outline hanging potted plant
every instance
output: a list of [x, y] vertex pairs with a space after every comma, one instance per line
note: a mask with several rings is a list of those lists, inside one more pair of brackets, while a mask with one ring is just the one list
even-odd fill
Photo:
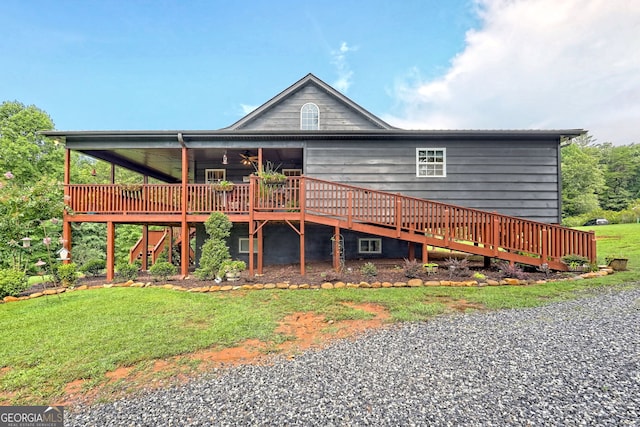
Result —
[[262, 170], [257, 172], [257, 176], [261, 179], [264, 184], [269, 185], [282, 185], [286, 182], [287, 176], [279, 171], [279, 166], [275, 166], [273, 162], [267, 160]]

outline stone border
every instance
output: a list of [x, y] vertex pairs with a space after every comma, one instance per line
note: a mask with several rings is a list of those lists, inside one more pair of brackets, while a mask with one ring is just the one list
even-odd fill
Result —
[[76, 288], [53, 288], [20, 297], [6, 296], [0, 303], [5, 303], [33, 299], [48, 295], [56, 295], [62, 293], [93, 289], [100, 289], [118, 287], [146, 288], [150, 287], [195, 293], [222, 292], [237, 290], [252, 290], [275, 289], [287, 290], [308, 289], [371, 288], [431, 287], [441, 286], [456, 287], [512, 286], [519, 286], [543, 284], [550, 282], [571, 281], [602, 277], [614, 273], [613, 269], [607, 267], [595, 272], [585, 273], [571, 277], [552, 280], [523, 280], [512, 278], [506, 278], [499, 281], [491, 280], [480, 282], [476, 280], [460, 281], [424, 281], [420, 279], [410, 279], [405, 282], [364, 282], [354, 283], [338, 281], [334, 283], [326, 282], [319, 284], [292, 284], [284, 282], [260, 284], [228, 285], [218, 285], [190, 288], [169, 284], [157, 285], [150, 282], [135, 282], [131, 280], [121, 283], [97, 285], [92, 286], [82, 285]]

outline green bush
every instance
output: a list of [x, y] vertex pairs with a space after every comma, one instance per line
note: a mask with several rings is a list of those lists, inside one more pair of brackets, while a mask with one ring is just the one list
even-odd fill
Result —
[[370, 278], [373, 277], [377, 276], [378, 273], [377, 268], [372, 262], [368, 262], [364, 264], [363, 264], [360, 270], [363, 275]]
[[27, 277], [23, 271], [12, 268], [0, 269], [0, 298], [4, 298], [6, 296], [16, 296], [29, 287]]
[[213, 212], [205, 223], [205, 228], [210, 237], [206, 241], [202, 246], [202, 251], [199, 263], [199, 267], [195, 270], [194, 275], [203, 280], [215, 278], [223, 264], [227, 260], [231, 258], [228, 246], [227, 247], [226, 240], [230, 235], [232, 224], [228, 217], [224, 213], [218, 212]]
[[82, 265], [79, 270], [83, 273], [90, 276], [95, 277], [99, 275], [103, 272], [106, 267], [106, 261], [101, 259], [91, 259]]
[[167, 281], [169, 277], [175, 275], [177, 271], [177, 267], [166, 261], [159, 261], [150, 267], [149, 272], [152, 276], [155, 281]]
[[74, 287], [77, 280], [78, 269], [76, 264], [72, 262], [67, 264], [61, 264], [57, 266], [57, 276], [60, 280], [62, 286], [67, 287]]
[[116, 267], [116, 276], [122, 279], [127, 280], [134, 280], [138, 277], [139, 271], [139, 265], [136, 263], [131, 264], [127, 262], [120, 262]]

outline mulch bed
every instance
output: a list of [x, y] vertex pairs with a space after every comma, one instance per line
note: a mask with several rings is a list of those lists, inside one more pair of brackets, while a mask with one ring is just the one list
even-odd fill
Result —
[[[306, 264], [306, 275], [300, 275], [300, 264], [277, 265], [265, 266], [262, 274], [249, 275], [248, 271], [244, 271], [238, 284], [277, 283], [302, 284], [321, 284], [325, 282], [336, 282], [341, 281], [347, 283], [374, 282], [374, 281], [395, 283], [401, 281], [405, 282], [409, 279], [405, 273], [405, 260], [399, 259], [378, 259], [376, 260], [365, 260], [347, 261], [344, 269], [340, 272], [335, 271], [330, 262], [312, 262]], [[463, 275], [451, 274], [446, 267], [444, 259], [435, 261], [440, 265], [437, 273], [429, 274], [422, 272], [416, 276], [421, 279], [427, 281], [451, 280], [455, 281], [474, 280], [472, 276], [476, 273], [484, 275], [486, 279], [499, 280], [503, 277], [501, 272], [496, 266], [486, 269], [481, 261], [469, 261], [469, 271]], [[200, 280], [191, 274], [188, 278], [181, 280], [176, 276], [167, 281], [155, 282], [153, 277], [146, 272], [141, 272], [135, 280], [137, 282], [161, 284], [168, 283], [181, 286], [187, 289], [215, 285], [213, 280]], [[541, 280], [567, 277], [567, 273], [553, 272], [548, 275], [531, 268], [525, 270], [526, 280]], [[87, 277], [79, 279], [75, 286], [85, 285], [90, 286], [109, 284], [104, 275], [95, 277]], [[21, 293], [21, 296], [39, 292], [46, 288], [54, 287], [51, 283], [35, 285]], [[366, 262], [372, 262], [376, 267], [377, 273], [374, 277], [362, 273], [362, 267]], [[117, 278], [110, 283], [119, 283], [127, 280]]]

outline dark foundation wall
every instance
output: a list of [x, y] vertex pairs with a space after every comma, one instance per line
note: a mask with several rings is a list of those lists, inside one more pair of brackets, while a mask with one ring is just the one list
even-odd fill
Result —
[[[299, 263], [300, 257], [300, 239], [298, 233], [287, 224], [276, 224], [268, 223], [263, 227], [264, 251], [264, 265], [293, 264]], [[378, 236], [372, 236], [347, 230], [341, 230], [344, 246], [345, 259], [349, 260], [364, 259], [403, 258], [408, 257], [408, 242], [385, 238], [381, 238], [381, 253], [369, 253], [365, 254], [358, 251], [360, 238], [371, 238], [378, 239]], [[332, 239], [334, 231], [333, 227], [305, 224], [305, 257], [307, 262], [316, 261], [332, 261], [333, 244]], [[231, 233], [228, 244], [232, 258], [242, 260], [248, 263], [248, 253], [239, 253], [239, 238], [248, 238], [248, 224], [234, 224]], [[197, 225], [196, 230], [196, 260], [200, 259], [202, 245], [208, 236], [205, 231], [203, 225]], [[418, 247], [415, 252], [419, 256], [420, 251]], [[257, 264], [257, 254], [253, 259]], [[257, 253], [257, 243], [254, 248]]]

